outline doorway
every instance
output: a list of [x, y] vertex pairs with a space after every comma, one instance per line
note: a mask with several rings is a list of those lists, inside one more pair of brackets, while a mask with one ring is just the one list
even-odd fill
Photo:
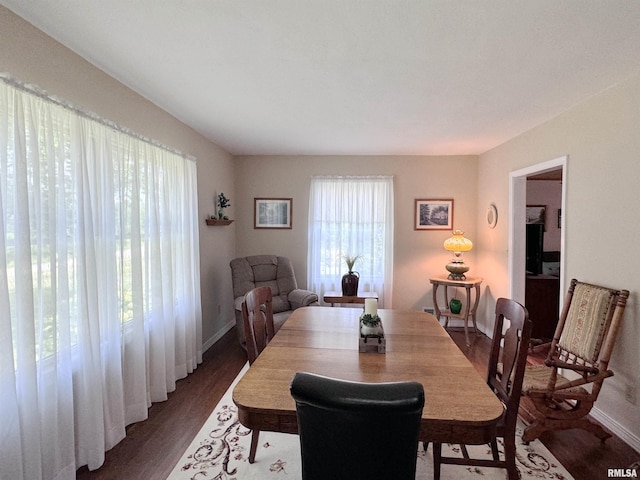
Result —
[[565, 237], [565, 220], [567, 215], [566, 204], [567, 164], [568, 156], [563, 156], [555, 159], [515, 171], [510, 173], [510, 208], [509, 251], [508, 264], [510, 281], [510, 297], [524, 305], [525, 301], [526, 266], [526, 235], [527, 195], [527, 183], [530, 178], [553, 174], [562, 178], [560, 210], [561, 214], [557, 219], [560, 230], [559, 288], [561, 296], [564, 291]]

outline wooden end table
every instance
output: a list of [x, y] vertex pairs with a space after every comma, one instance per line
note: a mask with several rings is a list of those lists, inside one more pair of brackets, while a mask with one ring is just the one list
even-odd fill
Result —
[[[462, 319], [464, 323], [464, 327], [466, 346], [470, 345], [468, 330], [468, 321], [471, 317], [475, 334], [478, 334], [476, 319], [476, 313], [480, 296], [480, 286], [483, 280], [481, 277], [470, 277], [463, 280], [455, 280], [449, 279], [447, 275], [440, 275], [429, 278], [430, 282], [433, 286], [433, 301], [436, 318], [440, 321], [441, 317], [445, 317], [445, 322], [444, 327], [447, 328], [450, 318]], [[450, 311], [448, 289], [450, 287], [459, 287], [465, 289], [466, 297], [463, 309], [460, 313], [454, 313]], [[437, 291], [440, 286], [444, 286], [444, 308], [439, 308], [437, 297]], [[475, 299], [473, 305], [471, 301], [471, 291], [472, 287], [475, 291]]]
[[330, 303], [332, 307], [336, 304], [364, 304], [365, 298], [373, 298], [378, 299], [378, 295], [377, 292], [362, 292], [355, 296], [343, 296], [341, 291], [325, 291], [323, 298], [324, 303]]

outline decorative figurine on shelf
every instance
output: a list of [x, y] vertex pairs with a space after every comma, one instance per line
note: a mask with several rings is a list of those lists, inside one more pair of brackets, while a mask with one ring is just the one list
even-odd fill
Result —
[[353, 271], [354, 263], [362, 256], [360, 255], [351, 256], [347, 254], [343, 256], [348, 268], [348, 274], [343, 275], [341, 285], [342, 283], [342, 290], [343, 296], [355, 296], [357, 295], [359, 280], [359, 273]]
[[225, 193], [220, 193], [217, 198], [218, 214], [218, 219], [223, 220], [221, 219], [228, 220], [228, 217], [224, 215], [224, 209], [230, 206], [230, 200], [223, 194]]

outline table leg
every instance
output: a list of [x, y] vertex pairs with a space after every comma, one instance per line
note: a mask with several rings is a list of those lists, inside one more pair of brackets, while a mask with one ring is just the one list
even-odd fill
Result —
[[434, 284], [432, 293], [433, 299], [433, 303], [434, 307], [435, 315], [439, 323], [440, 323], [441, 317], [441, 311], [438, 305], [437, 296], [437, 292], [439, 285], [440, 284]]
[[475, 299], [473, 307], [471, 312], [475, 335], [478, 336], [479, 334], [477, 327], [476, 320], [477, 308], [479, 303], [480, 293], [480, 285], [476, 285], [475, 288]]
[[[444, 285], [444, 305], [445, 310], [450, 308], [449, 305], [448, 290], [448, 286]], [[450, 320], [450, 316], [446, 314], [446, 319], [445, 321], [444, 328], [448, 328], [448, 325]]]
[[[470, 292], [470, 286], [465, 286], [466, 296], [466, 301], [464, 317], [463, 317], [465, 337], [466, 345], [470, 347], [470, 343], [468, 333], [468, 324], [470, 308], [470, 303], [471, 299]], [[475, 326], [475, 320], [474, 323]]]

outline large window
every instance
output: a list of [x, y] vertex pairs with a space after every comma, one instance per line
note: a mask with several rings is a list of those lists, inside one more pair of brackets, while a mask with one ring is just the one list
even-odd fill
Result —
[[322, 295], [326, 291], [341, 291], [341, 277], [346, 272], [345, 255], [361, 257], [353, 268], [360, 274], [359, 291], [374, 291], [378, 293], [381, 306], [391, 307], [394, 220], [393, 215], [393, 177], [365, 176], [363, 177], [313, 177], [311, 181], [309, 212], [308, 288]]
[[0, 439], [0, 478], [74, 478], [77, 467], [98, 468], [104, 460], [104, 452], [123, 439], [128, 424], [145, 419], [150, 402], [165, 400], [178, 378], [185, 377], [201, 360], [201, 326], [196, 177], [196, 162], [10, 80], [0, 79], [0, 334], [0, 412], [4, 425]]

